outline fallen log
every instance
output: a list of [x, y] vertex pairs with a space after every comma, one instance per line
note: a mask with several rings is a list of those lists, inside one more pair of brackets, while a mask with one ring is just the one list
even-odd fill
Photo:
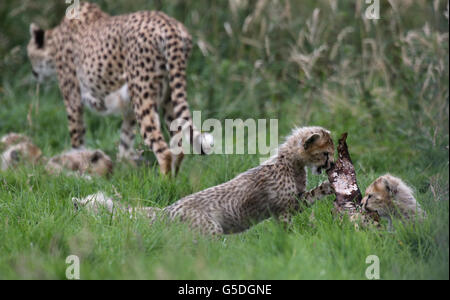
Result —
[[348, 134], [344, 133], [339, 140], [337, 150], [338, 154], [338, 158], [335, 164], [327, 173], [330, 182], [335, 190], [336, 198], [334, 204], [336, 213], [341, 214], [347, 214], [352, 222], [357, 222], [359, 221], [365, 224], [370, 222], [379, 223], [379, 216], [375, 213], [362, 213], [361, 206], [362, 195], [357, 183], [356, 174], [354, 166], [351, 159], [346, 141]]

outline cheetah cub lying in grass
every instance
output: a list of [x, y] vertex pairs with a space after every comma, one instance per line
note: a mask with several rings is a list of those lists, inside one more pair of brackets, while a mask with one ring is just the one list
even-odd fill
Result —
[[20, 163], [27, 163], [33, 165], [41, 163], [46, 165], [45, 167], [48, 173], [56, 175], [63, 173], [67, 175], [81, 176], [87, 179], [91, 178], [88, 174], [92, 175], [105, 176], [112, 173], [113, 165], [112, 160], [102, 150], [91, 150], [87, 149], [79, 150], [72, 150], [53, 157], [49, 159], [42, 155], [42, 151], [32, 143], [31, 139], [23, 135], [14, 133], [10, 133], [0, 139], [0, 151], [5, 151], [0, 154], [0, 169], [4, 171], [13, 167]]
[[51, 158], [46, 165], [46, 170], [51, 174], [59, 174], [64, 172], [68, 175], [72, 175], [84, 177], [86, 179], [91, 179], [90, 175], [106, 176], [111, 174], [113, 169], [113, 164], [111, 159], [102, 150], [87, 150], [89, 149], [77, 150], [74, 149]]
[[[306, 167], [311, 167], [314, 173], [319, 174], [324, 170], [330, 169], [334, 161], [334, 147], [330, 132], [320, 127], [297, 128], [278, 149], [278, 154], [265, 163], [239, 175], [230, 181], [185, 197], [164, 209], [146, 208], [125, 209], [118, 205], [114, 206], [126, 212], [140, 212], [152, 219], [161, 213], [172, 220], [176, 219], [188, 223], [193, 228], [203, 233], [215, 235], [239, 233], [245, 231], [253, 225], [273, 216], [279, 220], [289, 224], [292, 214], [302, 209], [300, 203], [311, 204], [317, 199], [330, 194], [334, 192], [329, 182], [324, 183], [312, 191], [306, 192]], [[112, 213], [113, 202], [101, 195], [82, 200], [73, 199], [76, 207], [83, 206], [87, 209], [98, 213], [98, 207], [102, 205]]]
[[31, 164], [35, 164], [40, 161], [42, 157], [42, 153], [40, 149], [32, 143], [32, 141], [27, 137], [23, 135], [14, 133], [10, 133], [0, 139], [0, 151], [3, 151], [0, 155], [0, 170], [6, 171], [8, 169], [16, 165], [21, 161], [26, 162]]
[[402, 180], [389, 174], [387, 174], [376, 179], [366, 190], [365, 196], [362, 200], [362, 209], [369, 212], [377, 212], [379, 216], [388, 220], [390, 229], [392, 229], [392, 222], [391, 217], [401, 218], [404, 221], [416, 219], [422, 222], [426, 216], [426, 214], [421, 208], [419, 204], [416, 200], [413, 195], [412, 189], [405, 184]]

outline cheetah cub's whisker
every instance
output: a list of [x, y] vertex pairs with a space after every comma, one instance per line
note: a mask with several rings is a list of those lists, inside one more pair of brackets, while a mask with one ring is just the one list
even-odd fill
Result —
[[334, 147], [330, 132], [320, 127], [305, 127], [295, 129], [278, 150], [278, 154], [271, 158], [268, 162], [241, 174], [229, 181], [185, 197], [171, 205], [161, 210], [149, 207], [130, 209], [134, 212], [140, 211], [147, 212], [149, 217], [154, 218], [156, 211], [160, 211], [167, 218], [172, 220], [176, 219], [187, 223], [194, 229], [206, 234], [230, 234], [243, 232], [255, 224], [271, 217], [273, 217], [289, 225], [292, 214], [301, 210], [300, 202], [307, 204], [312, 204], [318, 199], [334, 192], [328, 181], [311, 191], [306, 192], [307, 177], [306, 172], [306, 167], [314, 168], [317, 172], [331, 168], [334, 161]]

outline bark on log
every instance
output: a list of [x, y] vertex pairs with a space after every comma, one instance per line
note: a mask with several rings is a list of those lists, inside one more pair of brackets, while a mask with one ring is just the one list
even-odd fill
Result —
[[346, 141], [348, 134], [344, 133], [339, 140], [337, 150], [338, 154], [338, 158], [334, 166], [329, 170], [327, 172], [329, 180], [335, 190], [336, 198], [334, 204], [336, 212], [341, 213], [347, 213], [352, 221], [356, 221], [359, 220], [365, 223], [371, 219], [376, 222], [378, 222], [378, 217], [376, 213], [368, 215], [361, 212], [361, 205], [362, 195], [357, 183], [356, 174], [354, 166], [351, 159]]

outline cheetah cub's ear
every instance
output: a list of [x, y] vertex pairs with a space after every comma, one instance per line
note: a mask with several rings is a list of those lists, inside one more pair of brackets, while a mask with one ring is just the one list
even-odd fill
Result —
[[389, 181], [386, 177], [382, 177], [382, 183], [384, 186], [386, 190], [391, 197], [394, 197], [397, 193], [397, 185], [393, 182]]
[[96, 174], [100, 176], [107, 176], [111, 174], [113, 169], [113, 164], [110, 158], [104, 153], [100, 150], [96, 150], [92, 155], [90, 158], [90, 168], [89, 172], [92, 174]]
[[318, 133], [314, 133], [309, 137], [305, 141], [303, 146], [305, 150], [308, 150], [314, 143], [320, 139], [320, 135]]
[[97, 163], [103, 156], [103, 154], [101, 152], [97, 151], [95, 151], [91, 157], [90, 159], [91, 163]]
[[30, 35], [33, 36], [35, 31], [38, 31], [40, 29], [35, 23], [31, 23], [30, 26]]

